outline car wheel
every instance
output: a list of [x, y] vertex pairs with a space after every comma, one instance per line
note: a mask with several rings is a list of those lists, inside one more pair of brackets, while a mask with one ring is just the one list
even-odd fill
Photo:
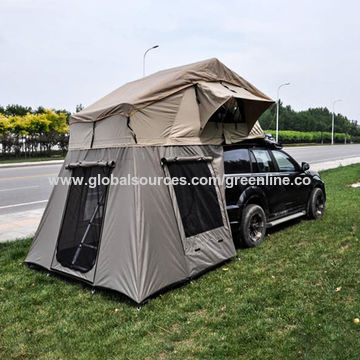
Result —
[[265, 235], [266, 229], [266, 216], [264, 211], [259, 205], [251, 204], [245, 208], [243, 212], [242, 219], [240, 227], [240, 233], [241, 239], [246, 247], [255, 247], [259, 245], [263, 240]]
[[320, 218], [324, 215], [325, 205], [325, 199], [324, 192], [319, 188], [315, 188], [312, 192], [309, 199], [308, 210], [308, 218], [312, 219], [316, 219]]

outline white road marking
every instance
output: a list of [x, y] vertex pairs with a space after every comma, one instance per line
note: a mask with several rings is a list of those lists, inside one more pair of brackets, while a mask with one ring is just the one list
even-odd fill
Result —
[[47, 200], [40, 200], [42, 201], [37, 201], [25, 203], [15, 204], [11, 205], [1, 206], [0, 209], [4, 209], [8, 208], [24, 206], [28, 205], [32, 205], [34, 204], [45, 203], [49, 201]]
[[3, 178], [0, 178], [0, 181], [9, 180], [23, 179], [28, 178], [47, 177], [59, 175], [56, 173], [49, 173], [47, 174], [43, 174], [31, 175], [19, 176]]
[[13, 188], [5, 189], [1, 189], [0, 192], [11, 191], [20, 190], [31, 189], [35, 188], [39, 188], [41, 186], [29, 186], [25, 187], [21, 187]]

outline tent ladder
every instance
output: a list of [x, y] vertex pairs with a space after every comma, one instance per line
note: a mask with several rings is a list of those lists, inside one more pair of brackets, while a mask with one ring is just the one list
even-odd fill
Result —
[[104, 192], [93, 213], [89, 222], [82, 238], [77, 248], [72, 261], [71, 263], [72, 267], [76, 262], [77, 261], [81, 251], [82, 247], [86, 247], [94, 249], [97, 249], [97, 246], [89, 245], [91, 244], [86, 244], [84, 243], [86, 239], [87, 235], [90, 230], [90, 229], [93, 224], [96, 215], [100, 207], [104, 205], [102, 203], [104, 198], [105, 192]]

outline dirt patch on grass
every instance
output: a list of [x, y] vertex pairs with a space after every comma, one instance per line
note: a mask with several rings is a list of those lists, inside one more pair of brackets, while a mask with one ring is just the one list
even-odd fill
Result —
[[205, 309], [200, 310], [194, 311], [189, 313], [190, 316], [194, 316], [205, 317], [207, 316], [207, 313]]

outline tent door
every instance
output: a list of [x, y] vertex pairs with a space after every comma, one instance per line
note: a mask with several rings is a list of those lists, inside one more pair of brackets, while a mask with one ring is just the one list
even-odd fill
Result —
[[[219, 187], [214, 181], [215, 177], [211, 162], [212, 158], [201, 157], [195, 158], [185, 158], [163, 159], [164, 169], [166, 175], [172, 179], [172, 183], [169, 188], [173, 203], [175, 214], [178, 220], [179, 228], [182, 238], [185, 255], [194, 256], [198, 255], [207, 248], [220, 247], [224, 240], [223, 231], [226, 220], [224, 216], [222, 200]], [[213, 183], [201, 184], [194, 184], [193, 180], [197, 181], [201, 178], [213, 179]]]
[[[63, 272], [72, 273], [70, 270], [83, 273], [86, 279], [92, 281], [85, 274], [93, 273], [97, 258], [99, 249], [106, 204], [108, 185], [104, 185], [103, 178], [110, 177], [111, 167], [106, 165], [98, 165], [91, 166], [77, 166], [72, 169], [72, 177], [73, 181], [70, 187], [61, 228], [58, 239], [56, 251], [56, 258], [54, 258], [52, 268]], [[74, 181], [79, 180], [83, 180], [81, 184]]]

